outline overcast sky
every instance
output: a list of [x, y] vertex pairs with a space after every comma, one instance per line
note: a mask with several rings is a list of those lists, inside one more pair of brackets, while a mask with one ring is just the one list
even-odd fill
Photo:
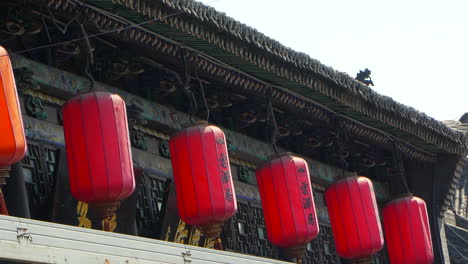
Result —
[[217, 0], [201, 0], [217, 9], [297, 51], [303, 52], [337, 70], [345, 72], [354, 77], [358, 71], [369, 67], [374, 84], [374, 90], [440, 120], [449, 120], [458, 119], [464, 112], [468, 112], [468, 0], [341, 0]]

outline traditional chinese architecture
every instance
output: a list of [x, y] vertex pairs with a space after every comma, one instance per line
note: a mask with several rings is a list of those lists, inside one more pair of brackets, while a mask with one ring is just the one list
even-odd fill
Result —
[[[451, 185], [461, 175], [468, 144], [467, 135], [372, 90], [366, 85], [303, 54], [290, 49], [255, 30], [203, 4], [190, 0], [5, 0], [0, 3], [0, 42], [9, 52], [20, 98], [28, 149], [26, 157], [12, 167], [4, 192], [9, 215], [49, 222], [45, 225], [61, 230], [69, 227], [57, 224], [107, 230], [140, 237], [124, 236], [127, 244], [135, 240], [134, 252], [121, 251], [134, 263], [175, 263], [168, 260], [178, 258], [185, 263], [200, 261], [185, 251], [179, 255], [168, 249], [151, 256], [143, 251], [152, 243], [163, 249], [180, 246], [166, 241], [208, 248], [216, 248], [233, 253], [203, 249], [204, 258], [227, 263], [243, 256], [268, 263], [292, 260], [289, 253], [269, 243], [255, 171], [271, 157], [284, 151], [301, 158], [308, 167], [313, 195], [309, 192], [309, 181], [297, 182], [298, 204], [308, 210], [303, 226], [316, 225], [317, 236], [310, 234], [299, 242], [304, 244], [303, 263], [353, 263], [338, 256], [324, 194], [329, 186], [345, 177], [364, 176], [368, 196], [380, 211], [389, 201], [409, 192], [425, 201], [435, 263], [449, 263], [443, 217], [452, 200]], [[73, 97], [90, 89], [117, 94], [125, 101], [136, 187], [135, 193], [121, 202], [116, 214], [104, 221], [83, 201], [77, 201], [71, 194], [63, 128], [62, 106]], [[218, 153], [216, 164], [230, 166], [218, 172], [224, 179], [222, 192], [216, 194], [216, 201], [236, 202], [237, 213], [228, 219], [235, 206], [231, 205], [224, 215], [214, 214], [220, 233], [213, 237], [202, 234], [200, 229], [183, 222], [178, 214], [173, 172], [169, 139], [191, 124], [204, 119], [224, 131], [227, 153]], [[376, 244], [361, 263], [389, 263], [382, 232]], [[21, 245], [39, 243], [29, 232], [15, 229]], [[209, 192], [211, 187], [196, 180], [183, 192]], [[71, 228], [82, 242], [95, 236], [95, 231]], [[96, 263], [109, 263], [104, 252], [97, 252]], [[374, 209], [375, 230], [380, 230], [378, 209]], [[104, 238], [121, 238], [117, 235], [99, 233]], [[199, 160], [203, 152], [197, 152], [191, 160]], [[214, 138], [205, 144], [219, 144]], [[186, 136], [186, 144], [195, 144]], [[277, 199], [291, 199], [286, 194]], [[41, 262], [39, 253], [34, 262]], [[305, 182], [305, 191], [299, 188]]]
[[[450, 263], [466, 263], [468, 260], [468, 210], [468, 161], [466, 158], [464, 165], [457, 177], [453, 179], [449, 193], [452, 194], [452, 199], [449, 208], [445, 213], [445, 232], [450, 259]], [[466, 133], [468, 125], [468, 113], [464, 113], [458, 121], [452, 120], [444, 121], [448, 126], [456, 130]]]

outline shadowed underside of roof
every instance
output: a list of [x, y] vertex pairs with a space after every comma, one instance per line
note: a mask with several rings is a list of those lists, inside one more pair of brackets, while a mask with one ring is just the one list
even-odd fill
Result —
[[[389, 97], [380, 95], [368, 87], [344, 73], [336, 71], [303, 53], [297, 52], [268, 37], [254, 29], [239, 22], [212, 8], [191, 0], [88, 0], [87, 3], [118, 16], [137, 23], [157, 18], [162, 19], [145, 25], [146, 29], [176, 41], [203, 53], [272, 85], [279, 86], [305, 97], [338, 113], [407, 141], [429, 152], [447, 152], [465, 156], [468, 146], [468, 137], [463, 133], [451, 129], [442, 123], [410, 107], [400, 104]], [[70, 2], [63, 0], [44, 0], [51, 6], [66, 9]], [[142, 38], [138, 29], [132, 29], [133, 34], [127, 34], [128, 38]], [[145, 35], [142, 41], [151, 47], [156, 46]]]

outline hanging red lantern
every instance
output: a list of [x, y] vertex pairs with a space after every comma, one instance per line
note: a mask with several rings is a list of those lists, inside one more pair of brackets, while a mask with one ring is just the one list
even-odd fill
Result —
[[6, 50], [0, 46], [0, 122], [2, 130], [0, 145], [0, 167], [7, 167], [17, 162], [23, 158], [26, 152], [26, 142], [20, 106], [17, 93], [15, 81], [10, 59]]
[[225, 136], [222, 130], [215, 126], [210, 125], [206, 122], [198, 122], [198, 124], [184, 129], [171, 137], [169, 142], [174, 181], [180, 218], [187, 223], [199, 227], [204, 234], [209, 237], [218, 237], [224, 221], [230, 218], [237, 210], [236, 198], [231, 174], [228, 154]]
[[275, 245], [284, 248], [287, 254], [292, 257], [298, 258], [302, 258], [305, 253], [307, 243], [317, 237], [319, 230], [308, 167], [307, 163], [304, 159], [293, 156], [289, 153], [285, 153], [276, 156], [258, 168], [256, 172], [257, 183], [261, 198], [268, 239]]
[[388, 252], [390, 263], [432, 264], [434, 260], [431, 235], [426, 206], [425, 202], [420, 198], [412, 196], [407, 196], [389, 202], [383, 209], [383, 222]]
[[[25, 136], [20, 106], [17, 93], [15, 80], [9, 56], [6, 50], [0, 46], [0, 122], [1, 126], [0, 155], [0, 187], [6, 183], [6, 180], [9, 176], [10, 166], [22, 159], [26, 153], [27, 146]], [[3, 196], [0, 188], [0, 214], [9, 214], [3, 201]]]
[[356, 260], [369, 258], [382, 249], [384, 241], [375, 195], [372, 182], [368, 178], [362, 177], [349, 177], [338, 181], [332, 185], [326, 190], [325, 197], [335, 242], [337, 253], [343, 258]]
[[117, 209], [121, 200], [131, 195], [135, 188], [135, 183], [125, 104], [124, 100], [119, 95], [98, 91], [79, 95], [68, 101], [63, 108], [63, 115], [64, 131], [69, 171], [70, 187], [72, 195], [77, 199], [90, 204], [101, 218], [111, 217]]

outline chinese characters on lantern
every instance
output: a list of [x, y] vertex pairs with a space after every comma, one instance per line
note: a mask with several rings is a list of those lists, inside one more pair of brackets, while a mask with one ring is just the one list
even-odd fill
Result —
[[315, 225], [316, 223], [316, 219], [314, 210], [314, 206], [311, 188], [310, 185], [308, 175], [306, 168], [305, 168], [301, 166], [297, 169], [298, 177], [299, 175], [300, 187], [300, 192], [302, 196], [302, 202], [303, 208], [307, 217], [307, 224], [311, 225]]
[[225, 200], [232, 202], [234, 194], [230, 184], [231, 180], [231, 176], [230, 169], [229, 160], [227, 152], [226, 144], [224, 138], [220, 137], [218, 137], [216, 141], [218, 155], [218, 159], [221, 178], [225, 195]]

